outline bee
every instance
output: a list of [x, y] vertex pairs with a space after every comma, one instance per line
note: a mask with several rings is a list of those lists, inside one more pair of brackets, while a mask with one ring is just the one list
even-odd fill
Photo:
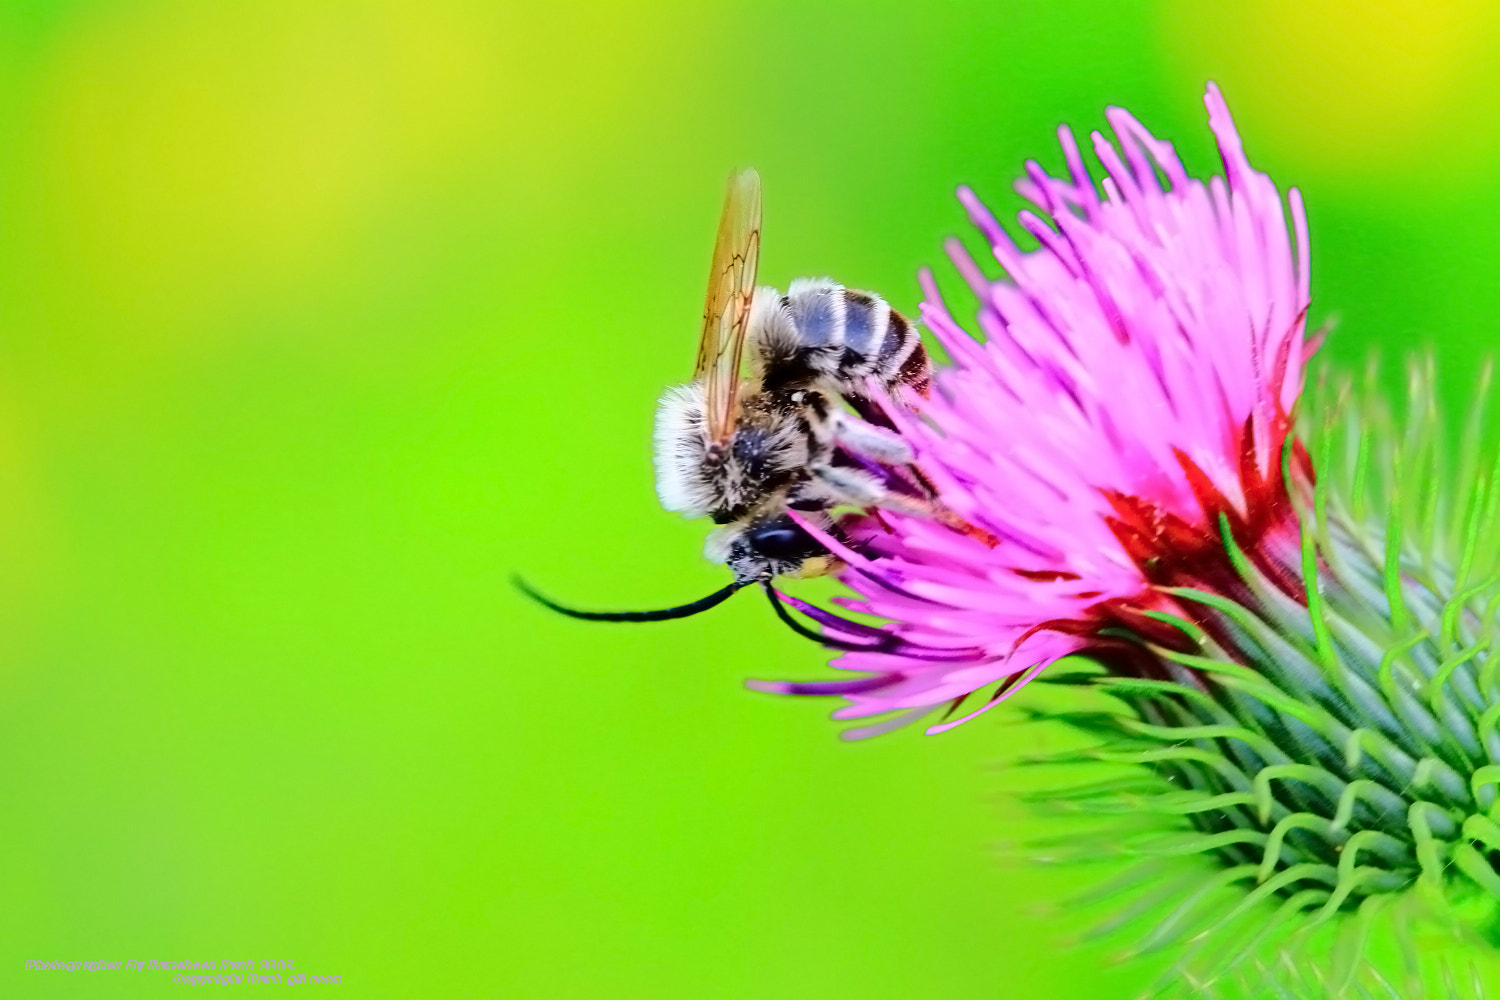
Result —
[[711, 534], [705, 553], [712, 561], [727, 563], [737, 584], [763, 582], [784, 574], [813, 575], [829, 567], [827, 552], [785, 514], [787, 509], [819, 513], [841, 505], [870, 508], [896, 495], [878, 468], [909, 465], [913, 457], [901, 437], [840, 407], [841, 400], [867, 403], [871, 384], [894, 399], [903, 386], [921, 395], [931, 382], [931, 363], [914, 326], [876, 294], [848, 289], [826, 279], [795, 279], [784, 296], [774, 288], [754, 287], [760, 237], [760, 180], [752, 169], [731, 177], [716, 244], [694, 377], [689, 384], [668, 389], [658, 405], [654, 438], [657, 494], [665, 508], [692, 517], [708, 516], [723, 527]]
[[934, 511], [929, 488], [915, 469], [910, 449], [883, 415], [885, 405], [906, 405], [927, 393], [932, 377], [932, 364], [914, 326], [874, 293], [849, 289], [826, 278], [793, 280], [785, 293], [755, 285], [761, 237], [761, 183], [756, 171], [748, 169], [730, 176], [715, 245], [694, 374], [689, 384], [668, 388], [658, 404], [654, 432], [655, 489], [664, 508], [691, 517], [710, 517], [719, 527], [709, 535], [704, 555], [728, 566], [734, 579], [724, 589], [688, 605], [648, 612], [582, 612], [556, 605], [527, 588], [527, 593], [560, 612], [593, 620], [650, 621], [701, 613], [749, 584], [760, 584], [771, 595], [771, 580], [780, 575], [814, 576], [838, 566], [834, 556], [787, 512], [796, 511], [823, 530], [836, 530], [830, 511], [841, 506]]

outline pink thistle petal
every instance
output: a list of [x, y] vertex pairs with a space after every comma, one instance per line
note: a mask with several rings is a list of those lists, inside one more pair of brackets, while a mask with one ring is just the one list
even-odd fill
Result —
[[[1204, 100], [1225, 173], [1206, 182], [1189, 177], [1173, 148], [1120, 108], [1105, 111], [1116, 141], [1093, 132], [1091, 145], [1106, 174], [1097, 188], [1070, 129], [1058, 129], [1067, 173], [1055, 178], [1031, 161], [1017, 187], [1035, 206], [1017, 219], [1040, 247], [1024, 253], [969, 188], [957, 195], [1005, 274], [991, 282], [956, 239], [945, 245], [954, 266], [979, 299], [979, 343], [953, 317], [924, 269], [921, 319], [954, 363], [938, 373], [919, 415], [892, 406], [887, 414], [947, 513], [937, 519], [894, 510], [844, 519], [832, 533], [792, 516], [846, 565], [840, 578], [858, 595], [839, 604], [885, 620], [890, 644], [845, 652], [832, 665], [863, 675], [859, 679], [806, 684], [754, 682], [762, 690], [839, 693], [847, 699], [839, 719], [901, 713], [848, 735], [874, 735], [997, 686], [983, 704], [926, 730], [940, 733], [990, 710], [1063, 655], [1112, 647], [1104, 628], [1160, 629], [1144, 611], [1194, 615], [1162, 594], [1161, 586], [1199, 586], [1231, 593], [1239, 584], [1223, 552], [1221, 518], [1247, 556], [1290, 595], [1301, 600], [1299, 576], [1285, 565], [1294, 556], [1297, 527], [1280, 468], [1302, 382], [1310, 283], [1306, 216], [1299, 192], [1283, 197], [1271, 180], [1251, 167], [1221, 94], [1211, 83]], [[845, 628], [821, 609], [803, 609], [833, 636], [877, 642], [867, 627]], [[1294, 442], [1294, 470], [1310, 478], [1306, 453]]]

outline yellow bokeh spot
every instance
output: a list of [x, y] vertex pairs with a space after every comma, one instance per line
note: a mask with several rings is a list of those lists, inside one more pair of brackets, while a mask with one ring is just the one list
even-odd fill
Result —
[[1199, 86], [1208, 78], [1219, 81], [1243, 128], [1282, 146], [1295, 147], [1299, 162], [1365, 175], [1422, 166], [1446, 170], [1488, 150], [1493, 129], [1470, 127], [1472, 122], [1492, 120], [1500, 108], [1500, 76], [1495, 69], [1500, 12], [1482, 0], [1441, 3], [1266, 0], [1225, 4], [1176, 0], [1162, 6], [1160, 32], [1177, 84]]
[[323, 275], [361, 224], [407, 186], [464, 155], [494, 116], [500, 72], [486, 42], [497, 32], [484, 6], [426, 0], [420, 3], [163, 3], [79, 20], [58, 47], [43, 86], [40, 113], [49, 140], [41, 173], [62, 257], [81, 270], [78, 280], [105, 308], [170, 322], [172, 310], [192, 314], [195, 303], [220, 302], [242, 288], [275, 286], [291, 279]]

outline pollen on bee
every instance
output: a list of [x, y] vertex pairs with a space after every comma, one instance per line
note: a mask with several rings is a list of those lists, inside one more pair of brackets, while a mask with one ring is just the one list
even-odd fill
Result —
[[843, 562], [830, 554], [808, 557], [792, 575], [798, 578], [814, 578], [830, 574], [843, 568]]

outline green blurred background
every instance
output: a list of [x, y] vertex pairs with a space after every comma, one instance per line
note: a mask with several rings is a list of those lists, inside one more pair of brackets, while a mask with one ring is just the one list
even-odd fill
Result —
[[1340, 363], [1432, 345], [1452, 386], [1494, 342], [1500, 256], [1500, 22], [1485, 4], [1056, 3], [492, 4], [458, 2], [14, 2], [0, 6], [0, 762], [0, 996], [132, 997], [167, 993], [171, 973], [22, 973], [23, 960], [285, 959], [359, 997], [1130, 997], [1153, 970], [1064, 947], [1072, 922], [1046, 905], [1098, 875], [1030, 869], [1005, 848], [1032, 822], [1004, 794], [1003, 760], [1057, 735], [996, 714], [936, 739], [914, 730], [851, 746], [824, 717], [835, 703], [748, 694], [743, 677], [817, 677], [825, 656], [774, 623], [752, 598], [673, 626], [609, 627], [553, 618], [514, 594], [512, 571], [581, 606], [661, 606], [707, 593], [725, 578], [697, 555], [705, 529], [658, 510], [647, 445], [656, 393], [688, 374], [722, 182], [731, 166], [755, 164], [766, 181], [763, 281], [826, 273], [914, 309], [917, 272], [964, 223], [951, 190], [970, 182], [1006, 217], [1019, 206], [1008, 185], [1029, 155], [1056, 167], [1054, 126], [1101, 127], [1105, 104], [1127, 105], [1202, 172], [1217, 168], [1200, 101], [1205, 79], [1221, 82], [1255, 163], [1306, 193], [1313, 230], [1315, 317], [1340, 320], [1327, 353]]

